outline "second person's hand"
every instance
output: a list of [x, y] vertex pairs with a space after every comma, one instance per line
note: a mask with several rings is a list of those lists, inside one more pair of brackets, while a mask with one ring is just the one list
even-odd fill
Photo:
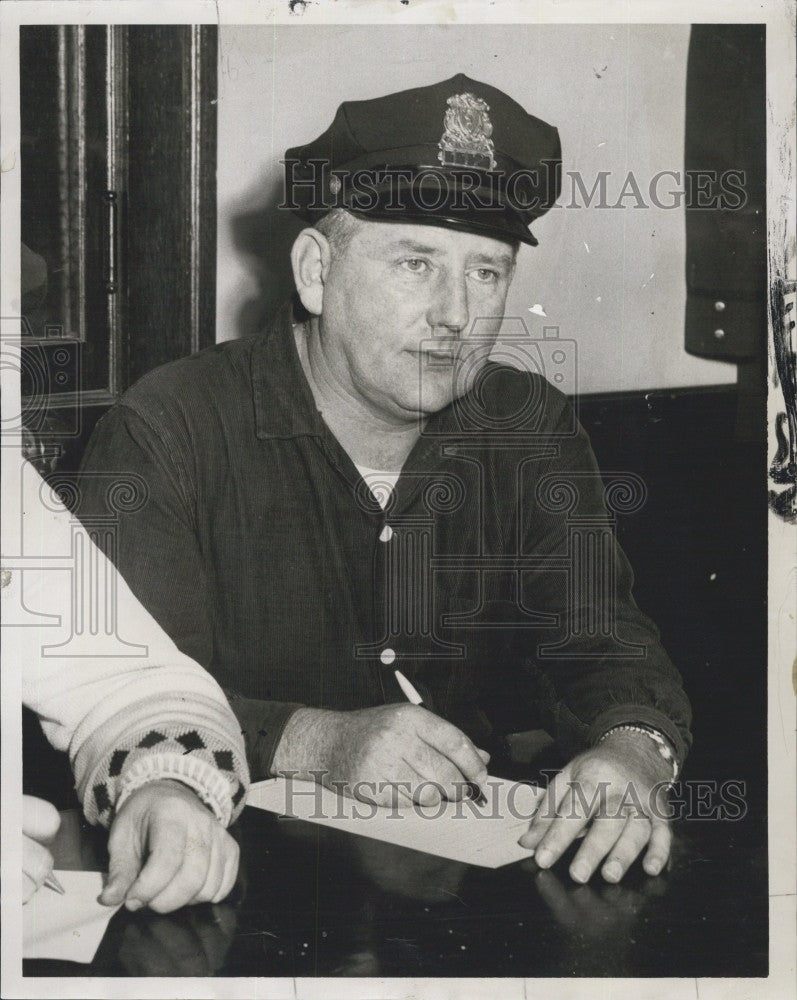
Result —
[[52, 872], [53, 856], [44, 844], [54, 838], [60, 826], [60, 815], [52, 804], [35, 796], [24, 795], [22, 811], [23, 841], [22, 867], [23, 871], [23, 905], [29, 901]]
[[125, 801], [113, 821], [109, 841], [109, 877], [99, 901], [106, 905], [125, 904], [130, 911], [146, 906], [160, 913], [167, 913], [184, 905], [220, 901], [231, 891], [238, 872], [239, 846], [190, 787], [174, 780], [156, 780], [140, 787]]

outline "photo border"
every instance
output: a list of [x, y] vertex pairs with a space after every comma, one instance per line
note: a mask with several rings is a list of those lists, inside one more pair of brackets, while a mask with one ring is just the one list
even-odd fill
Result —
[[[604, 996], [640, 1000], [691, 998], [782, 997], [793, 995], [796, 953], [795, 776], [795, 608], [797, 604], [797, 529], [769, 513], [769, 632], [768, 693], [770, 973], [766, 979], [426, 979], [268, 979], [260, 978], [178, 979], [96, 978], [52, 979], [21, 976], [21, 845], [20, 678], [7, 643], [2, 678], [2, 858], [3, 869], [1, 965], [3, 997], [224, 997], [369, 998], [493, 998]], [[141, 23], [295, 24], [305, 31], [318, 24], [521, 23], [766, 23], [768, 96], [767, 187], [770, 288], [776, 277], [795, 280], [795, 132], [794, 128], [795, 4], [781, 0], [752, 4], [747, 0], [601, 3], [600, 10], [588, 0], [521, 2], [416, 0], [366, 4], [357, 0], [307, 0], [296, 13], [296, 4], [233, 0], [157, 3], [106, 0], [41, 3], [28, 0], [0, 4], [0, 120], [0, 218], [2, 277], [0, 288], [0, 317], [13, 317], [20, 312], [19, 121], [18, 26], [33, 23]], [[14, 462], [3, 461], [3, 548], [19, 518], [19, 493]], [[2, 366], [2, 426], [20, 411], [19, 383], [12, 369]], [[774, 453], [774, 414], [780, 407], [770, 376], [768, 456]], [[2, 319], [2, 341], [14, 340], [13, 320]], [[3, 459], [14, 452], [14, 434], [3, 436]]]

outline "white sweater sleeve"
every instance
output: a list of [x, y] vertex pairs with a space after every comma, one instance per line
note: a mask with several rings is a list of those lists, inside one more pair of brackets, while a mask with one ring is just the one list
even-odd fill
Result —
[[[56, 748], [68, 752], [83, 809], [90, 822], [107, 825], [125, 798], [142, 783], [160, 778], [172, 778], [190, 785], [226, 826], [242, 810], [249, 778], [240, 728], [218, 684], [202, 667], [184, 655], [134, 596], [125, 582], [69, 512], [54, 500], [51, 490], [30, 466], [22, 467], [22, 569], [12, 570], [2, 590], [4, 668], [21, 666], [23, 702], [38, 714], [46, 736]], [[114, 608], [115, 633], [109, 641], [91, 608], [80, 570], [90, 562], [103, 587], [102, 598]], [[80, 624], [82, 643], [74, 643], [76, 623]]]

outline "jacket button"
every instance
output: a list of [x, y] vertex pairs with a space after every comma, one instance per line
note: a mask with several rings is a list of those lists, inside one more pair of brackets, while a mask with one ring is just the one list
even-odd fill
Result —
[[381, 662], [385, 665], [389, 665], [393, 663], [396, 658], [396, 654], [394, 650], [390, 648], [386, 648], [381, 652], [380, 657]]
[[389, 542], [393, 536], [394, 533], [392, 528], [389, 524], [385, 524], [382, 529], [379, 536], [379, 540], [384, 543]]

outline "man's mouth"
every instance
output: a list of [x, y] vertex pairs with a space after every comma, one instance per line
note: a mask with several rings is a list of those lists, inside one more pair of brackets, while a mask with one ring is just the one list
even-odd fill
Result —
[[425, 359], [439, 363], [452, 363], [458, 358], [460, 347], [458, 344], [447, 347], [441, 347], [433, 349], [425, 349], [419, 352]]

